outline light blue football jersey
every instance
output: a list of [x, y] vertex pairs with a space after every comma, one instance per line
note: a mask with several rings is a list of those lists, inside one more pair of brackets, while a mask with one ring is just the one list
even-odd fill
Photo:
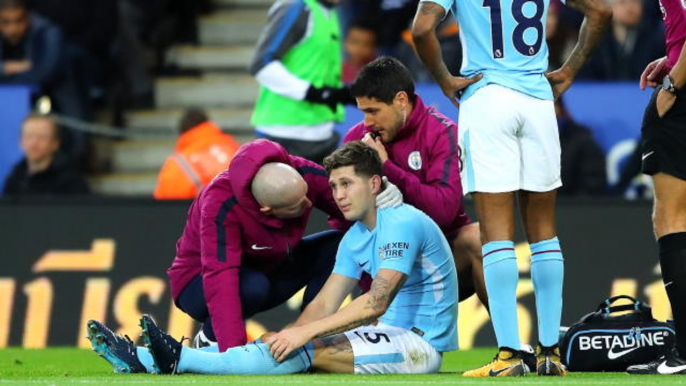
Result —
[[366, 271], [373, 279], [380, 269], [390, 269], [409, 275], [407, 280], [381, 319], [383, 323], [413, 331], [421, 336], [437, 350], [441, 352], [456, 350], [458, 346], [457, 331], [458, 291], [456, 271], [451, 250], [439, 227], [426, 214], [406, 203], [396, 208], [378, 209], [376, 227], [370, 231], [359, 221], [352, 226], [340, 243], [333, 272], [357, 279]]
[[465, 100], [481, 87], [494, 83], [516, 90], [540, 99], [553, 100], [552, 88], [544, 75], [548, 66], [548, 50], [545, 38], [546, 34], [546, 24], [549, 0], [422, 0], [422, 2], [433, 2], [442, 6], [447, 12], [451, 10], [456, 17], [460, 30], [460, 38], [463, 50], [463, 60], [460, 75], [467, 77], [483, 74], [483, 79], [467, 88], [460, 99]]

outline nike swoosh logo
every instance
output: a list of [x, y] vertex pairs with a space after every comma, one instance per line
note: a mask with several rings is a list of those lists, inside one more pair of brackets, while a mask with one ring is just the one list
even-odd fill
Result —
[[642, 155], [642, 160], [644, 160], [654, 153], [654, 151], [652, 151], [648, 153]]
[[686, 370], [686, 365], [679, 366], [673, 367], [667, 366], [666, 362], [667, 361], [663, 362], [659, 365], [657, 370], [659, 374], [674, 374], [684, 370]]
[[265, 247], [260, 247], [255, 244], [253, 244], [252, 247], [253, 250], [259, 250], [272, 249], [272, 247], [264, 246]]
[[517, 366], [518, 365], [513, 365], [496, 371], [492, 370], [489, 371], [489, 376], [496, 376], [500, 375], [500, 374], [508, 371], [511, 370]]
[[609, 360], [614, 360], [623, 356], [639, 348], [640, 347], [636, 347], [622, 351], [616, 352], [611, 351], [613, 350], [608, 351], [607, 355]]

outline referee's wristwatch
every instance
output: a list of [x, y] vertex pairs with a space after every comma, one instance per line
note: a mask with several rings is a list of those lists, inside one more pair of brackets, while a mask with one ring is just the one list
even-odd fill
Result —
[[677, 90], [674, 86], [672, 78], [668, 75], [666, 75], [663, 79], [662, 85], [662, 89], [672, 94], [676, 94]]

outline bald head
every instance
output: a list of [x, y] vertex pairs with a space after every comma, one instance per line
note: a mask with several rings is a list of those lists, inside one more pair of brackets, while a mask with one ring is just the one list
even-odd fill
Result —
[[306, 196], [308, 187], [301, 175], [291, 166], [281, 163], [267, 163], [260, 168], [254, 178], [251, 186], [251, 190], [254, 197], [262, 207], [265, 213], [281, 218], [298, 217], [302, 215], [303, 211], [311, 206]]

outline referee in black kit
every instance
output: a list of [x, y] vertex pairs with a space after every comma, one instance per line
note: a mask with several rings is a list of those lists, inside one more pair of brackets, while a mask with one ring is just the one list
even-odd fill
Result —
[[654, 231], [658, 242], [660, 263], [665, 288], [671, 304], [676, 330], [677, 343], [670, 353], [647, 364], [631, 366], [626, 370], [633, 374], [686, 374], [686, 43], [686, 11], [682, 5], [683, 0], [660, 0], [665, 26], [667, 56], [649, 64], [641, 76], [640, 85], [643, 90], [648, 85], [656, 88], [645, 111], [642, 128], [642, 172], [652, 177], [655, 193], [653, 219]]

